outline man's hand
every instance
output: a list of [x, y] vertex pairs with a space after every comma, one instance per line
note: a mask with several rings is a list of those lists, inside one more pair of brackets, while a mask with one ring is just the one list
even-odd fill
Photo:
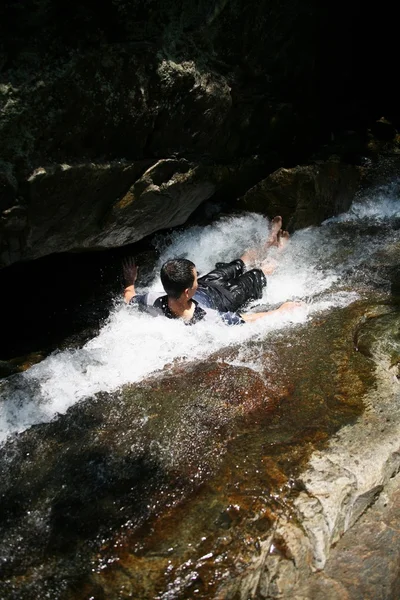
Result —
[[122, 265], [124, 278], [125, 282], [124, 299], [127, 304], [136, 295], [135, 284], [137, 277], [138, 268], [133, 257], [128, 257], [123, 260]]
[[137, 277], [138, 268], [135, 261], [134, 257], [128, 257], [123, 260], [122, 265], [124, 278], [126, 287], [134, 285], [136, 281]]
[[288, 301], [284, 303], [277, 309], [280, 312], [290, 312], [296, 310], [297, 308], [304, 307], [306, 303], [299, 301]]
[[294, 311], [297, 309], [305, 306], [305, 302], [293, 301], [289, 301], [282, 304], [279, 308], [269, 311], [265, 312], [251, 313], [245, 313], [240, 315], [245, 322], [253, 322], [259, 319], [282, 313], [289, 313]]

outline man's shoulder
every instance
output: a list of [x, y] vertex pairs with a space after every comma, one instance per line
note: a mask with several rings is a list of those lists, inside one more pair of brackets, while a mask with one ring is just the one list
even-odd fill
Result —
[[163, 300], [167, 297], [160, 292], [149, 292], [142, 294], [138, 294], [130, 300], [129, 305], [131, 306], [135, 306], [141, 311], [153, 316], [157, 316], [164, 313], [164, 309]]
[[138, 294], [131, 299], [129, 303], [131, 305], [138, 305], [144, 307], [154, 306], [157, 301], [163, 297], [163, 292], [147, 292], [142, 294]]

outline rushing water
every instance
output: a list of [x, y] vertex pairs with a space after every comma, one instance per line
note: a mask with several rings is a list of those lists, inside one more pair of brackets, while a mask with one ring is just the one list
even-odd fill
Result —
[[[240, 327], [228, 327], [220, 323], [211, 324], [201, 323], [188, 329], [180, 322], [138, 314], [125, 306], [117, 298], [107, 321], [97, 336], [81, 348], [56, 352], [26, 371], [0, 383], [0, 439], [4, 441], [12, 432], [20, 432], [34, 424], [51, 420], [77, 402], [100, 391], [111, 391], [126, 383], [138, 382], [174, 361], [192, 361], [202, 359], [227, 346], [242, 344], [250, 340], [265, 339], [278, 329], [312, 319], [314, 315], [333, 308], [346, 306], [369, 292], [372, 287], [380, 287], [384, 292], [389, 284], [380, 278], [378, 266], [382, 251], [399, 243], [400, 202], [397, 194], [398, 182], [377, 191], [355, 203], [348, 212], [315, 227], [296, 232], [284, 252], [271, 249], [271, 258], [277, 261], [277, 269], [269, 278], [263, 298], [257, 303], [264, 307], [273, 307], [287, 300], [302, 300], [305, 306], [289, 316], [279, 315]], [[255, 214], [225, 217], [206, 227], [196, 227], [167, 236], [158, 236], [157, 243], [160, 257], [149, 289], [162, 290], [158, 275], [160, 265], [170, 256], [183, 256], [194, 261], [201, 275], [212, 269], [215, 262], [231, 260], [241, 255], [244, 250], [265, 240], [269, 227], [268, 219]]]

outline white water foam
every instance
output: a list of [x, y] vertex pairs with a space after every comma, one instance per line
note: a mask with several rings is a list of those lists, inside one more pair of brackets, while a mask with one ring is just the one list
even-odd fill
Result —
[[391, 184], [383, 186], [371, 192], [359, 200], [353, 203], [349, 211], [326, 221], [326, 222], [352, 222], [362, 220], [369, 222], [374, 222], [377, 224], [381, 224], [393, 218], [400, 218], [400, 209], [399, 188], [400, 180], [394, 180]]
[[[340, 288], [340, 274], [332, 257], [341, 250], [344, 242], [327, 233], [328, 226], [311, 228], [295, 233], [288, 247], [279, 257], [279, 266], [275, 273], [268, 277], [268, 284], [263, 299], [258, 303], [274, 305], [289, 300], [305, 300], [304, 307], [288, 315], [277, 314], [239, 327], [228, 327], [221, 323], [200, 322], [194, 327], [187, 327], [181, 322], [140, 314], [117, 301], [106, 323], [97, 336], [80, 349], [57, 352], [24, 373], [0, 382], [0, 439], [4, 440], [11, 433], [21, 431], [33, 424], [50, 420], [77, 402], [100, 391], [112, 391], [124, 384], [137, 382], [175, 361], [201, 360], [224, 347], [243, 344], [250, 339], [264, 339], [277, 329], [306, 321], [309, 315], [337, 306], [342, 307], [352, 302], [358, 297], [356, 292]], [[269, 227], [268, 220], [254, 213], [243, 216], [225, 218], [205, 228], [195, 227], [182, 233], [174, 233], [171, 237], [158, 237], [158, 244], [161, 251], [160, 264], [170, 256], [181, 256], [193, 260], [201, 274], [211, 270], [217, 261], [228, 261], [238, 257], [247, 248], [265, 240]], [[161, 290], [158, 276], [149, 288]]]

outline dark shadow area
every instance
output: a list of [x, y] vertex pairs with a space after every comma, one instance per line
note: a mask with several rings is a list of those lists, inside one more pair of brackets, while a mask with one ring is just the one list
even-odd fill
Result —
[[[127, 447], [122, 455], [112, 451], [112, 443], [96, 443], [93, 439], [93, 431], [106, 426], [108, 409], [106, 398], [96, 404], [96, 410], [86, 412], [79, 407], [55, 423], [35, 427], [31, 432], [3, 448], [1, 457], [2, 471], [0, 510], [0, 528], [2, 532], [3, 550], [0, 568], [1, 577], [14, 576], [46, 561], [61, 561], [67, 564], [77, 562], [72, 569], [77, 576], [88, 571], [89, 547], [101, 545], [100, 534], [108, 538], [111, 530], [115, 531], [129, 519], [130, 527], [135, 527], [148, 517], [154, 509], [157, 493], [169, 488], [168, 476], [149, 446], [149, 441], [142, 439], [141, 449], [131, 450]], [[25, 545], [16, 551], [15, 544], [21, 534]]]
[[[291, 160], [297, 160], [331, 139], [331, 134], [339, 135], [351, 130], [364, 135], [367, 128], [384, 115], [399, 126], [400, 118], [395, 68], [397, 53], [396, 18], [391, 4], [385, 2], [377, 9], [360, 1], [328, 3], [292, 0], [262, 0], [256, 4], [235, 0], [223, 4], [216, 2], [169, 2], [165, 0], [124, 2], [110, 1], [96, 7], [88, 0], [61, 5], [53, 0], [30, 1], [22, 3], [7, 0], [0, 6], [0, 71], [5, 82], [21, 77], [27, 83], [38, 78], [43, 66], [65, 64], [77, 54], [87, 57], [89, 70], [94, 59], [93, 50], [109, 47], [119, 53], [123, 63], [136, 52], [138, 65], [143, 52], [157, 69], [156, 55], [172, 58], [176, 62], [193, 61], [199, 72], [218, 74], [225, 78], [231, 89], [232, 106], [226, 120], [218, 124], [224, 144], [218, 151], [219, 160], [225, 155], [246, 156], [256, 153], [276, 151]], [[188, 112], [180, 124], [174, 124], [171, 138], [165, 148], [163, 138], [172, 126], [157, 122], [141, 146], [126, 140], [122, 126], [118, 130], [120, 139], [113, 139], [112, 126], [94, 122], [76, 146], [66, 144], [64, 154], [94, 156], [111, 148], [110, 156], [138, 157], [141, 152], [147, 155], [200, 152], [211, 155], [216, 151], [210, 137], [208, 144], [199, 144], [193, 133], [199, 134], [197, 114]], [[128, 85], [133, 76], [128, 61], [121, 71], [120, 80]], [[61, 130], [51, 148], [53, 157], [65, 142]], [[105, 143], [98, 132], [105, 127], [108, 138]], [[137, 138], [145, 123], [136, 123]], [[157, 119], [162, 121], [163, 110], [157, 110]], [[181, 91], [188, 96], [189, 89], [184, 86]], [[157, 144], [149, 143], [156, 133]], [[182, 143], [175, 144], [174, 139], [182, 137]], [[90, 78], [90, 86], [95, 87], [97, 82]], [[151, 89], [151, 95], [157, 95], [157, 89]], [[241, 115], [246, 115], [246, 122], [241, 122]], [[94, 117], [85, 112], [85, 119]], [[170, 100], [180, 101], [179, 95]], [[44, 151], [37, 148], [38, 156]]]
[[0, 271], [0, 319], [2, 334], [0, 338], [0, 361], [23, 357], [31, 353], [47, 353], [58, 348], [69, 346], [75, 347], [81, 345], [96, 334], [112, 308], [114, 300], [119, 298], [123, 289], [122, 260], [126, 254], [141, 255], [143, 270], [142, 279], [151, 268], [147, 257], [155, 252], [150, 241], [146, 239], [139, 243], [118, 249], [98, 252], [56, 254], [34, 261], [16, 264]]

